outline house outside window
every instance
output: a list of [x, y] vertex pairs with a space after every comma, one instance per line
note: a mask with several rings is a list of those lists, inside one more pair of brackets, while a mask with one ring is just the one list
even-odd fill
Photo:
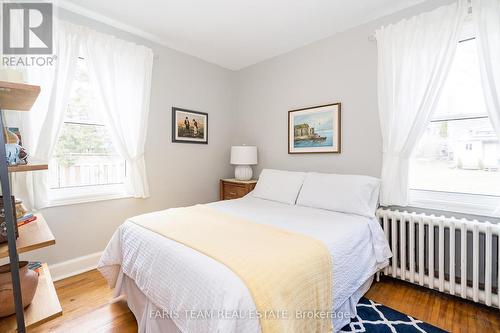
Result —
[[459, 43], [454, 61], [435, 114], [414, 152], [410, 165], [410, 205], [419, 207], [444, 210], [448, 210], [481, 215], [491, 215], [500, 202], [500, 145], [498, 137], [488, 117], [481, 84], [476, 43], [474, 37]]

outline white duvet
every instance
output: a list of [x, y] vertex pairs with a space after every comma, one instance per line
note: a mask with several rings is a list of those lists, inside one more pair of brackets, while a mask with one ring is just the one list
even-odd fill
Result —
[[[114, 234], [102, 256], [98, 267], [113, 288], [121, 272], [134, 281], [143, 294], [169, 317], [182, 332], [196, 333], [217, 332], [260, 333], [259, 319], [236, 315], [255, 311], [255, 306], [248, 290], [239, 277], [228, 268], [215, 260], [190, 248], [141, 227], [127, 220]], [[266, 224], [306, 235], [322, 241], [328, 248], [332, 256], [333, 268], [333, 311], [340, 309], [359, 288], [379, 269], [387, 265], [391, 252], [381, 228], [376, 220], [360, 216], [298, 206], [293, 206], [256, 198], [249, 195], [241, 199], [211, 203], [209, 206], [258, 223]], [[161, 219], [165, 211], [151, 213]], [[339, 330], [338, 324], [334, 317], [335, 330]], [[141, 219], [140, 215], [129, 220]], [[224, 313], [219, 310], [230, 311]]]

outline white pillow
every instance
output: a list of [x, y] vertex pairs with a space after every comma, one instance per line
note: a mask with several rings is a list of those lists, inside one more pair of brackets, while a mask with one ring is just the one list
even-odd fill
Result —
[[296, 172], [268, 169], [264, 169], [261, 173], [255, 188], [252, 193], [253, 196], [258, 198], [280, 202], [291, 205], [295, 205], [297, 197], [304, 180], [306, 173], [302, 172]]
[[374, 217], [377, 206], [380, 186], [380, 180], [376, 178], [367, 176], [355, 175], [325, 174], [311, 172], [307, 174], [306, 178], [300, 191], [297, 201], [297, 205], [323, 209], [346, 213], [355, 214], [370, 217]]

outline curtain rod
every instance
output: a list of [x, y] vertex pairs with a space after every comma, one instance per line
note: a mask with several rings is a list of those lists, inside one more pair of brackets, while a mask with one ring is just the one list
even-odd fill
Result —
[[[469, 0], [467, 1], [468, 5], [468, 12], [467, 17], [471, 17], [472, 15], [472, 0]], [[368, 40], [371, 42], [375, 42], [376, 40], [376, 38], [375, 33], [373, 33], [368, 36]]]

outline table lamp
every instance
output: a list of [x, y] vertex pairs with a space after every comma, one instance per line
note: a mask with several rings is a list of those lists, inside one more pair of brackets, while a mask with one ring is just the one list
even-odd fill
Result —
[[257, 146], [244, 146], [231, 146], [231, 153], [230, 164], [236, 165], [235, 170], [235, 178], [238, 180], [251, 180], [253, 172], [251, 165], [257, 165]]

